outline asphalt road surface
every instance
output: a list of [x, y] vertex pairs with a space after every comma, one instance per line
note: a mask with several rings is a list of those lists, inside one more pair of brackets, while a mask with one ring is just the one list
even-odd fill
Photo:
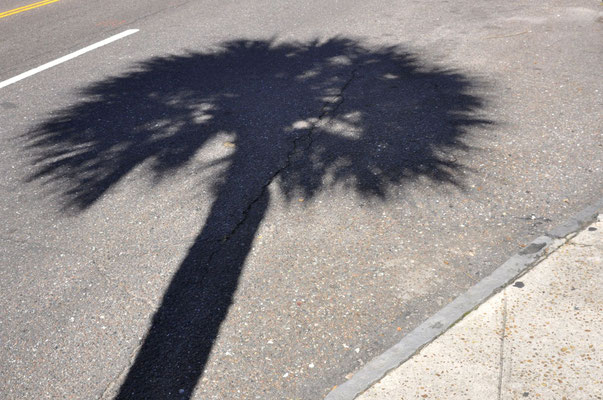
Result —
[[499, 265], [529, 241], [601, 196], [603, 178], [602, 91], [601, 83], [603, 12], [598, 2], [382, 1], [107, 1], [59, 0], [9, 15], [3, 13], [32, 3], [11, 0], [0, 2], [0, 83], [132, 28], [139, 31], [0, 89], [0, 376], [0, 397], [7, 399], [77, 398], [165, 399], [317, 399]]

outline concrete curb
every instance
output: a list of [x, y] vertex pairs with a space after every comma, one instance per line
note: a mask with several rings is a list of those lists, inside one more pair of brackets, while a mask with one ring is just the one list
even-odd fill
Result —
[[603, 197], [545, 235], [539, 237], [496, 269], [493, 273], [486, 277], [439, 311], [403, 338], [396, 344], [369, 362], [350, 379], [334, 389], [326, 396], [324, 400], [352, 400], [365, 391], [381, 379], [391, 370], [396, 368], [411, 357], [423, 347], [431, 342], [493, 295], [537, 264], [565, 243], [597, 218], [597, 215], [603, 211]]

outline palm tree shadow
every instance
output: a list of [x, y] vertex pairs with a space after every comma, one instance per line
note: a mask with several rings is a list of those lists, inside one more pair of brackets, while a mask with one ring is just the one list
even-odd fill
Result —
[[195, 154], [221, 132], [232, 133], [234, 152], [216, 162], [225, 167], [213, 183], [214, 199], [206, 221], [168, 287], [142, 345], [116, 397], [120, 399], [190, 397], [201, 376], [221, 324], [227, 314], [254, 237], [270, 203], [269, 184], [276, 184], [289, 200], [300, 195], [310, 199], [329, 185], [341, 185], [363, 196], [386, 200], [389, 191], [423, 175], [439, 183], [459, 184], [456, 175], [459, 165], [447, 152], [464, 147], [462, 138], [469, 127], [490, 122], [477, 116], [485, 103], [472, 92], [477, 83], [460, 73], [422, 64], [415, 56], [397, 47], [373, 49], [353, 39], [336, 38], [326, 41], [295, 43], [239, 40], [225, 43], [216, 51], [153, 58], [122, 75], [93, 84], [82, 91], [84, 101], [63, 110], [27, 134], [27, 149], [35, 154], [36, 173], [29, 180], [41, 180], [59, 189], [66, 209], [84, 211], [139, 165], [147, 163], [156, 182], [169, 178], [173, 172], [195, 162]]

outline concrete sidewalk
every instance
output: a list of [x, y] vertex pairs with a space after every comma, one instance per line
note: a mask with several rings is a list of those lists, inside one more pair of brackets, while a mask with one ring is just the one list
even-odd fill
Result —
[[490, 299], [357, 398], [363, 400], [386, 399], [594, 399], [603, 399], [603, 357], [600, 352], [603, 336], [603, 216], [599, 215], [596, 221], [527, 273]]

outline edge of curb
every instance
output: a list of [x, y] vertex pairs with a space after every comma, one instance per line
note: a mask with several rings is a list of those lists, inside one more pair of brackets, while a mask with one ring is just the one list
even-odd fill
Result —
[[366, 364], [347, 381], [331, 390], [324, 400], [353, 400], [384, 377], [388, 372], [398, 367], [479, 306], [510, 283], [524, 274], [564, 244], [596, 219], [603, 210], [603, 196], [596, 201], [569, 219], [533, 241], [527, 246], [510, 258], [490, 274], [433, 315], [404, 337], [396, 344]]

